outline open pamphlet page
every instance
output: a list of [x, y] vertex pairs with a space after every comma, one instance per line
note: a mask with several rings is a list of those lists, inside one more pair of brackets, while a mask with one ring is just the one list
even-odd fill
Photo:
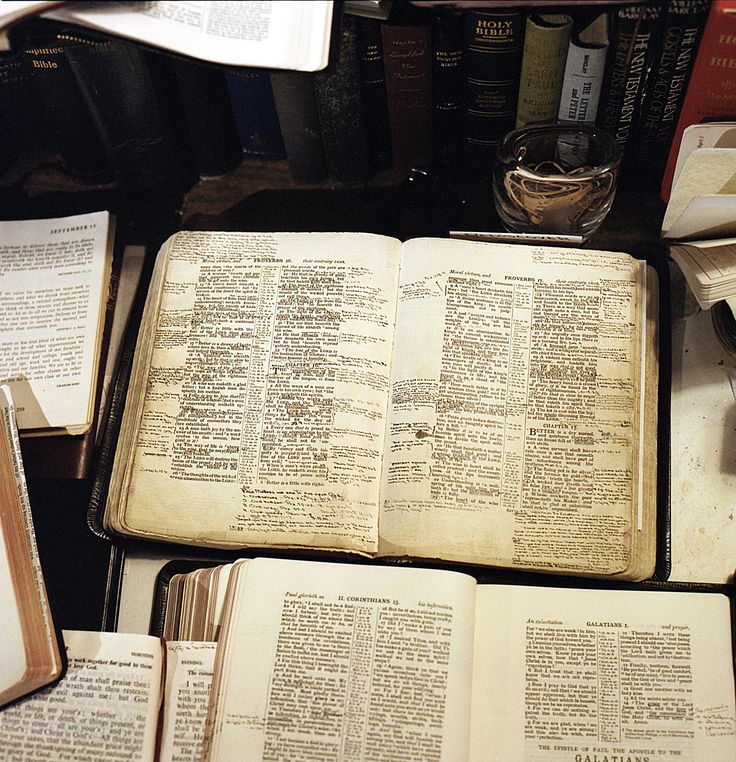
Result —
[[311, 0], [304, 2], [281, 0], [270, 2], [243, 0], [239, 2], [184, 2], [173, 0], [158, 0], [153, 2], [110, 2], [100, 3], [72, 2], [55, 5], [43, 15], [49, 18], [76, 24], [210, 62], [227, 65], [315, 71], [324, 68], [328, 63], [333, 9], [333, 0]]
[[657, 417], [657, 279], [647, 265], [623, 253], [433, 239], [398, 240], [371, 234], [182, 232], [172, 236], [159, 252], [141, 325], [103, 519], [105, 529], [125, 536], [223, 548], [265, 547], [304, 548], [379, 556], [404, 556], [566, 573], [641, 579], [652, 575], [655, 556]]
[[[505, 762], [524, 758], [550, 762], [652, 761], [662, 758], [731, 762], [736, 754], [736, 722], [729, 600], [723, 593], [485, 585], [465, 574], [444, 570], [257, 558], [237, 561], [229, 567], [217, 643], [189, 640], [165, 642], [155, 636], [65, 631], [70, 666], [64, 681], [0, 713], [0, 733], [14, 760], [36, 760], [49, 748], [81, 761], [122, 758], [161, 762], [283, 759], [318, 762], [329, 759], [460, 762]], [[209, 589], [210, 601], [222, 598], [210, 575], [193, 580], [191, 588]], [[157, 751], [153, 743], [157, 721], [161, 731]], [[185, 609], [180, 598], [171, 605]]]
[[62, 674], [65, 664], [47, 595], [36, 544], [33, 522], [24, 473], [12, 399], [9, 388], [3, 384], [0, 388], [0, 639], [2, 645], [2, 657], [0, 661], [0, 707], [58, 679]]
[[107, 211], [61, 218], [0, 222], [0, 301], [2, 305], [3, 325], [0, 335], [0, 380], [10, 386], [15, 404], [18, 427], [22, 434], [83, 434], [93, 425], [97, 384], [112, 263], [115, 222]]

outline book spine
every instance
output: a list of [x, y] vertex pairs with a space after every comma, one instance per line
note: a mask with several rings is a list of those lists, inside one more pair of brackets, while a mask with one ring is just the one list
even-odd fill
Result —
[[242, 150], [230, 102], [224, 71], [219, 68], [177, 57], [169, 59], [177, 87], [183, 124], [192, 150], [200, 178], [207, 179], [223, 176], [237, 167], [242, 159]]
[[113, 178], [113, 173], [100, 137], [64, 50], [66, 42], [57, 38], [57, 27], [38, 25], [27, 28], [22, 49], [24, 64], [33, 78], [46, 119], [46, 124], [55, 146], [59, 152], [65, 170], [72, 176], [83, 181], [94, 182], [110, 182]]
[[497, 145], [506, 133], [515, 127], [519, 82], [522, 60], [526, 15], [521, 11], [500, 9], [496, 11], [469, 11], [466, 16], [464, 59], [466, 88], [465, 138], [469, 164], [485, 168], [492, 163]]
[[19, 157], [20, 152], [14, 135], [9, 124], [8, 118], [3, 108], [1, 95], [0, 97], [0, 178], [14, 164]]
[[730, 119], [736, 116], [736, 101], [733, 94], [733, 78], [729, 74], [736, 59], [736, 0], [714, 0], [710, 8], [688, 82], [677, 123], [675, 127], [662, 182], [661, 196], [666, 203], [669, 199], [673, 176], [681, 141], [682, 133], [686, 127], [712, 117]]
[[126, 192], [133, 192], [178, 194], [192, 186], [196, 180], [196, 173], [188, 149], [181, 144], [171, 113], [166, 107], [167, 96], [158, 91], [146, 53], [138, 47], [109, 39], [75, 32], [60, 33], [59, 38], [65, 41], [64, 50], [94, 121], [121, 189]]
[[638, 167], [647, 167], [651, 183], [659, 186], [694, 60], [697, 48], [710, 5], [710, 0], [670, 0], [667, 7], [656, 60], [642, 106], [638, 126], [630, 148], [630, 157]]
[[370, 174], [367, 135], [363, 111], [358, 64], [356, 23], [354, 17], [344, 16], [342, 25], [338, 55], [327, 68], [316, 73], [314, 79], [315, 91], [326, 163], [329, 174], [342, 181], [359, 181], [367, 179]]
[[280, 160], [286, 158], [284, 146], [280, 130], [270, 79], [266, 70], [250, 69], [227, 69], [226, 78], [230, 102], [240, 141], [243, 157]]
[[397, 25], [383, 24], [382, 29], [382, 38], [391, 142], [394, 168], [404, 171], [429, 167], [431, 160], [432, 93], [431, 72], [431, 39], [429, 25]]
[[463, 98], [464, 84], [462, 64], [463, 46], [463, 15], [457, 12], [436, 13], [432, 25], [432, 78], [434, 113], [433, 136], [434, 147], [433, 152], [435, 163], [448, 166], [461, 160], [462, 148], [464, 102]]
[[357, 41], [361, 90], [370, 162], [374, 170], [386, 169], [392, 165], [391, 141], [389, 123], [383, 51], [381, 35], [381, 25], [377, 20], [357, 17]]
[[589, 123], [595, 122], [606, 65], [608, 43], [606, 15], [602, 15], [590, 25], [599, 27], [590, 42], [581, 35], [577, 35], [573, 32], [568, 50], [560, 97], [560, 104], [557, 118], [562, 121], [577, 121]]
[[271, 73], [270, 78], [281, 134], [283, 139], [291, 175], [296, 182], [309, 183], [318, 182], [326, 178], [327, 173], [314, 86], [314, 75], [308, 72], [280, 71]]
[[14, 140], [15, 147], [20, 154], [54, 147], [47, 127], [41, 99], [31, 72], [26, 67], [20, 49], [5, 53], [0, 53], [0, 114]]
[[519, 128], [531, 122], [541, 122], [554, 120], [558, 112], [560, 96], [572, 26], [572, 17], [566, 14], [532, 14], [527, 18], [520, 76], [518, 101], [515, 127]]
[[638, 6], [627, 6], [618, 10], [615, 17], [613, 39], [609, 52], [609, 59], [597, 121], [599, 126], [611, 133], [624, 154], [632, 134], [632, 129], [640, 113], [641, 101], [652, 65], [655, 49], [654, 41], [658, 39], [662, 21], [662, 3], [657, 1]]

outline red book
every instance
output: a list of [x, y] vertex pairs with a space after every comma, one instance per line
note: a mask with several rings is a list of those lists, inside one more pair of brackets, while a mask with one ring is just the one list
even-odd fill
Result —
[[661, 188], [661, 196], [665, 202], [669, 201], [673, 176], [683, 131], [688, 126], [713, 118], [729, 120], [736, 117], [736, 0], [714, 0], [708, 15], [671, 145]]
[[426, 168], [430, 161], [431, 139], [431, 127], [433, 111], [431, 69], [432, 64], [430, 31], [428, 26], [395, 26], [386, 24], [382, 26], [382, 37], [389, 120], [394, 167], [403, 170], [414, 168]]

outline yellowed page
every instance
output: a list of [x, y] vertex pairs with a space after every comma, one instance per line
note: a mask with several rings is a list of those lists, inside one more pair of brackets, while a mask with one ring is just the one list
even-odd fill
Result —
[[163, 662], [160, 641], [150, 636], [65, 630], [63, 634], [67, 649], [68, 669], [64, 679], [52, 686], [4, 709], [0, 714], [0, 734], [3, 758], [17, 762], [35, 762], [45, 759], [93, 762], [134, 759], [140, 762], [153, 762], [159, 708]]
[[292, 545], [374, 552], [377, 546], [377, 513], [398, 274], [399, 241], [368, 234], [261, 234], [188, 232], [175, 235], [161, 252], [138, 348], [108, 504], [112, 528], [128, 533], [205, 545]]
[[736, 757], [736, 716], [728, 598], [719, 594], [646, 591], [554, 589], [517, 586], [478, 585], [477, 595], [470, 762], [506, 762], [510, 760], [543, 760], [547, 762], [590, 762], [668, 759], [716, 762], [732, 762]]
[[66, 428], [71, 433], [84, 433], [92, 423], [94, 396], [112, 257], [112, 234], [114, 227], [107, 212], [61, 218], [29, 221], [0, 221], [0, 312], [3, 316], [3, 329], [0, 344], [0, 379], [10, 385], [15, 402], [18, 426], [21, 431], [37, 429]]
[[615, 574], [628, 569], [632, 559], [632, 532], [640, 532], [639, 459], [640, 376], [643, 266], [626, 254], [418, 238], [405, 244], [402, 261], [380, 526], [380, 553], [579, 573]]
[[237, 759], [241, 762], [282, 759], [317, 762], [327, 759], [356, 760], [385, 758], [386, 753], [394, 760], [466, 761], [467, 757], [470, 676], [475, 582], [470, 576], [444, 571], [268, 559], [256, 559], [243, 568], [247, 571], [219, 644], [204, 757], [208, 762]]

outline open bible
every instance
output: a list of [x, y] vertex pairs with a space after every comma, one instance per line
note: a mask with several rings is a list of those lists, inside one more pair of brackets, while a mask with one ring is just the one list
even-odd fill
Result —
[[105, 529], [127, 536], [222, 548], [275, 547], [342, 551], [366, 555], [422, 558], [553, 572], [642, 579], [653, 574], [655, 552], [657, 417], [657, 282], [649, 267], [623, 253], [430, 239], [398, 240], [370, 234], [179, 232], [159, 252], [143, 316], [103, 519]]
[[[309, 762], [330, 759], [436, 760], [440, 762], [490, 762], [533, 758], [547, 762], [593, 762], [674, 758], [730, 762], [736, 753], [736, 726], [729, 598], [720, 592], [602, 589], [479, 584], [469, 575], [444, 570], [254, 558], [199, 574], [191, 594], [221, 610], [218, 642], [164, 641], [153, 636], [65, 631], [69, 657], [68, 676], [56, 686], [0, 713], [0, 734], [16, 760], [37, 760], [45, 745], [76, 759], [133, 758], [148, 762], [291, 759]], [[172, 632], [203, 637], [195, 608], [176, 598], [169, 601], [188, 622]], [[220, 606], [221, 585], [212, 584], [218, 574], [227, 588]], [[155, 751], [155, 727], [160, 720], [161, 738]]]

